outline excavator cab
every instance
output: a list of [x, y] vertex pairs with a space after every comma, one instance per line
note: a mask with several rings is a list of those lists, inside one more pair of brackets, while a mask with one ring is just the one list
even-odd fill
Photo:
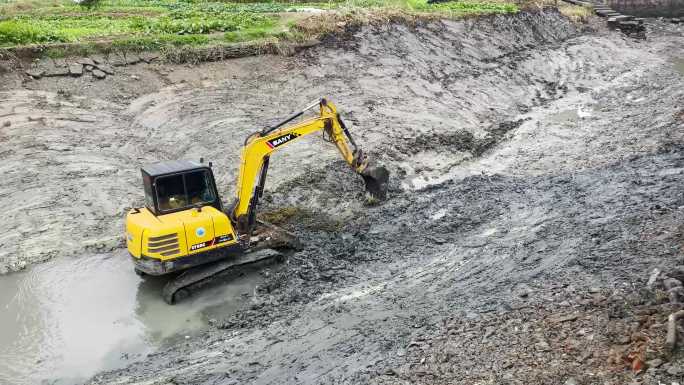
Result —
[[146, 207], [155, 215], [163, 215], [196, 207], [210, 206], [222, 211], [221, 201], [218, 194], [211, 168], [199, 163], [191, 161], [170, 161], [147, 166], [141, 169], [145, 196]]
[[136, 272], [154, 275], [160, 275], [219, 259], [222, 255], [210, 252], [237, 244], [236, 235], [228, 216], [223, 212], [221, 200], [218, 194], [212, 170], [203, 164], [191, 161], [169, 161], [146, 166], [141, 169], [145, 199], [145, 207], [132, 209], [126, 217], [127, 247], [134, 260]]

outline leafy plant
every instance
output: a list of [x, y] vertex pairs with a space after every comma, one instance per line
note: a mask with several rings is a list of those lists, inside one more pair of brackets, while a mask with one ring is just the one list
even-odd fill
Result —
[[132, 27], [136, 29], [148, 33], [196, 34], [206, 34], [217, 31], [223, 32], [236, 30], [259, 25], [264, 26], [273, 24], [273, 19], [266, 16], [244, 13], [239, 13], [237, 14], [228, 14], [217, 17], [202, 17], [198, 15], [172, 16], [165, 16], [157, 18], [138, 20]]
[[73, 0], [74, 2], [75, 3], [83, 7], [88, 8], [92, 8], [97, 6], [100, 2], [100, 0]]
[[40, 43], [65, 41], [65, 37], [54, 31], [42, 27], [39, 25], [33, 25], [33, 24], [18, 20], [10, 20], [6, 21], [0, 21], [0, 45], [10, 45], [21, 44]]

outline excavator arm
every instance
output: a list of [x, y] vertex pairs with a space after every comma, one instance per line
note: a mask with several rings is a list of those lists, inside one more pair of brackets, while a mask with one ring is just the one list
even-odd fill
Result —
[[[242, 150], [236, 196], [237, 200], [233, 207], [231, 217], [237, 225], [238, 234], [249, 235], [256, 224], [256, 210], [259, 198], [262, 196], [271, 153], [299, 138], [319, 131], [323, 132], [324, 139], [334, 143], [344, 159], [358, 174], [362, 176], [366, 184], [366, 190], [377, 199], [385, 199], [389, 174], [385, 167], [371, 167], [366, 156], [356, 144], [338, 113], [334, 104], [326, 99], [322, 99], [289, 117], [277, 125], [267, 128], [248, 137]], [[320, 115], [289, 126], [284, 126], [316, 106], [320, 107]]]

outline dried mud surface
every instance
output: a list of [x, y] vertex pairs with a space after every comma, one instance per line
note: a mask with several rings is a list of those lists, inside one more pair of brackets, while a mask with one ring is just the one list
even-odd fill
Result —
[[[361, 144], [394, 173], [389, 200], [377, 206], [364, 206], [361, 184], [318, 138], [308, 138], [273, 158], [263, 210], [272, 213], [289, 206], [294, 214], [282, 224], [297, 233], [307, 246], [264, 282], [247, 307], [227, 318], [211, 320], [211, 331], [153, 354], [132, 366], [93, 377], [92, 384], [375, 383], [579, 384], [675, 381], [684, 373], [680, 357], [663, 355], [663, 317], [672, 309], [644, 286], [651, 270], [684, 264], [682, 241], [684, 213], [684, 77], [680, 65], [684, 50], [681, 27], [650, 21], [647, 41], [634, 41], [614, 32], [581, 30], [557, 14], [550, 12], [459, 22], [440, 22], [412, 28], [398, 25], [366, 28], [288, 58], [266, 56], [188, 67], [144, 66], [94, 84], [85, 79], [43, 79], [26, 83], [16, 74], [4, 74], [0, 95], [0, 150], [3, 155], [0, 201], [7, 210], [0, 233], [0, 270], [11, 271], [53, 256], [79, 252], [84, 245], [103, 250], [118, 247], [122, 209], [141, 200], [137, 165], [161, 159], [204, 157], [214, 162], [221, 187], [231, 185], [240, 144], [247, 133], [324, 94], [336, 102]], [[620, 360], [637, 346], [650, 359], [665, 361], [637, 375]]]

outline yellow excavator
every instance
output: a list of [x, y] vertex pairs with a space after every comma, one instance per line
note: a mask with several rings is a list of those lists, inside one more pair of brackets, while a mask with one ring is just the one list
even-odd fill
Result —
[[[266, 177], [271, 153], [301, 137], [321, 131], [324, 140], [334, 143], [345, 160], [364, 180], [367, 192], [375, 199], [383, 200], [386, 196], [389, 173], [385, 167], [372, 167], [368, 158], [356, 144], [332, 101], [320, 99], [276, 125], [264, 129], [249, 136], [242, 147], [235, 201], [225, 210], [217, 191], [211, 163], [188, 161], [168, 161], [146, 166], [141, 169], [145, 196], [145, 207], [131, 209], [126, 216], [126, 233], [127, 249], [132, 257], [135, 272], [141, 275], [163, 275], [181, 271], [163, 288], [163, 298], [167, 303], [172, 304], [190, 295], [190, 290], [218, 275], [236, 267], [259, 262], [276, 257], [278, 253], [258, 251], [300, 247], [296, 237], [280, 228], [257, 219], [256, 215], [259, 199], [263, 196]], [[320, 115], [288, 125], [316, 106]]]

